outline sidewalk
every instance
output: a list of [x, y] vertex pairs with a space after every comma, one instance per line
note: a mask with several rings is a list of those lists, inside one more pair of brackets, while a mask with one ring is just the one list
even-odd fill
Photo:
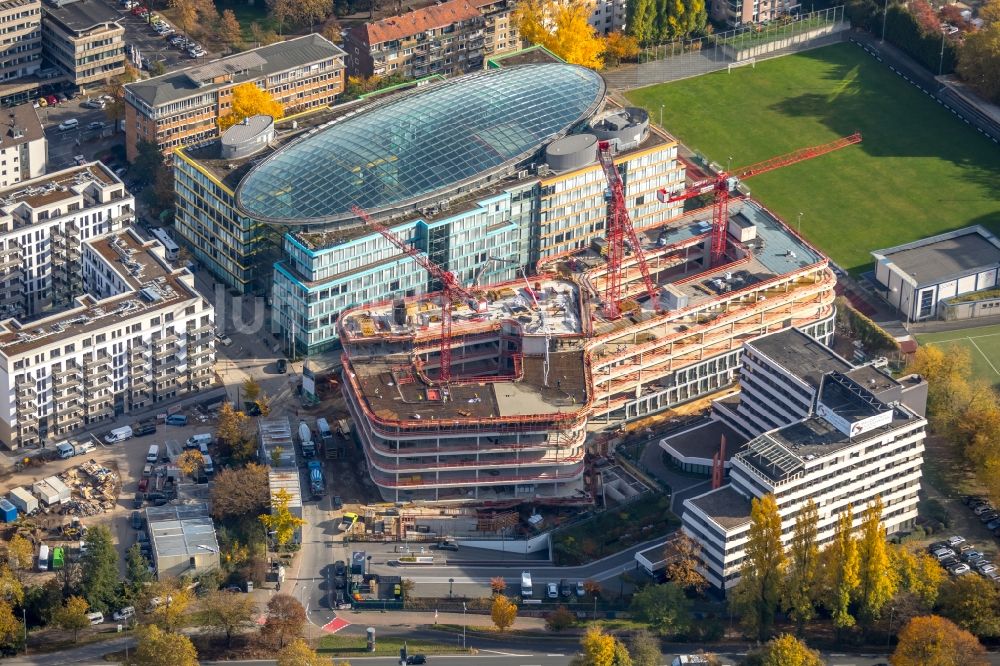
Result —
[[[477, 613], [467, 613], [439, 612], [436, 619], [434, 610], [410, 611], [338, 611], [337, 616], [353, 625], [361, 627], [375, 627], [408, 629], [421, 628], [431, 629], [436, 624], [460, 626], [467, 625], [470, 630], [474, 627], [492, 627], [493, 623], [489, 614]], [[512, 629], [521, 630], [545, 630], [545, 619], [538, 617], [519, 617], [515, 619]], [[316, 637], [327, 635], [325, 631], [310, 624], [307, 629]]]

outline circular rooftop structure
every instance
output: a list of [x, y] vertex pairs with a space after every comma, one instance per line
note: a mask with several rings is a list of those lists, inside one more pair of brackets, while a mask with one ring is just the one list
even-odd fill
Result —
[[237, 205], [244, 214], [264, 221], [297, 226], [355, 219], [349, 208], [357, 204], [373, 215], [417, 206], [495, 173], [507, 170], [535, 154], [545, 144], [564, 135], [601, 108], [606, 90], [602, 78], [594, 71], [566, 64], [537, 64], [490, 70], [453, 79], [371, 105], [310, 132], [265, 159], [241, 181], [236, 193]]

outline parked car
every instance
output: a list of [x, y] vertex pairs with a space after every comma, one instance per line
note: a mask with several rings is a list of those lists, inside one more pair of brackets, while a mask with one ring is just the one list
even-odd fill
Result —
[[970, 495], [963, 498], [963, 502], [966, 506], [970, 506], [975, 502], [985, 502], [986, 500], [980, 496]]
[[131, 524], [132, 528], [138, 530], [142, 529], [143, 525], [143, 521], [141, 513], [138, 511], [133, 511], [131, 515]]
[[559, 586], [560, 594], [565, 597], [570, 597], [573, 593], [572, 587], [567, 579], [560, 579]]
[[972, 512], [976, 515], [980, 515], [983, 513], [993, 510], [993, 506], [988, 503], [984, 503], [975, 507]]
[[433, 545], [432, 547], [438, 550], [455, 551], [459, 551], [459, 544], [449, 541], [444, 541]]
[[346, 572], [346, 566], [344, 561], [336, 561], [334, 565], [334, 572], [337, 577], [344, 576]]
[[334, 510], [338, 510], [342, 508], [343, 504], [342, 499], [339, 495], [332, 497], [332, 506]]
[[948, 567], [948, 570], [951, 575], [957, 576], [965, 574], [970, 572], [970, 568], [968, 564], [958, 563]]
[[576, 584], [576, 593], [577, 597], [584, 597], [586, 594], [585, 585], [584, 587], [583, 581], [578, 581]]
[[972, 563], [985, 558], [983, 554], [975, 550], [971, 550], [966, 552], [961, 555], [962, 560], [968, 563]]
[[57, 106], [59, 102], [58, 99], [55, 95], [47, 95], [45, 98], [48, 103], [49, 106]]
[[949, 537], [947, 541], [950, 546], [954, 546], [965, 542], [966, 540], [964, 537], [956, 535]]
[[1000, 525], [1000, 518], [996, 518], [987, 523], [987, 528], [991, 530], [991, 531], [997, 529]]
[[559, 597], [558, 587], [555, 582], [547, 582], [546, 585], [546, 594], [547, 598], [551, 599], [555, 599]]
[[425, 655], [420, 654], [416, 654], [407, 656], [406, 662], [407, 666], [414, 665], [421, 665], [427, 663]]
[[123, 621], [135, 617], [135, 608], [132, 606], [127, 606], [113, 613], [113, 619], [116, 621]]
[[939, 564], [946, 569], [955, 564], [961, 563], [956, 556], [948, 556], [943, 559], [939, 560]]
[[958, 546], [955, 550], [960, 553], [963, 553], [974, 548], [974, 546], [968, 543], [963, 543]]
[[979, 516], [980, 522], [987, 523], [1000, 517], [1000, 512], [993, 510], [995, 511], [989, 511], [984, 513]]
[[88, 124], [88, 130], [103, 130], [107, 124], [101, 121], [93, 121]]
[[287, 371], [287, 360], [282, 358], [277, 360], [277, 364], [276, 365], [278, 374], [285, 374]]
[[952, 549], [948, 548], [937, 548], [932, 554], [940, 561], [947, 557], [952, 557], [956, 555], [956, 553]]

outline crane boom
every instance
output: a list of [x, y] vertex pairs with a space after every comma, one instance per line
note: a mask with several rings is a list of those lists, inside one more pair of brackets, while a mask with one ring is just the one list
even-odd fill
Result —
[[451, 379], [451, 350], [452, 302], [456, 294], [472, 299], [473, 295], [460, 284], [453, 273], [442, 268], [425, 256], [422, 252], [405, 241], [384, 225], [374, 220], [360, 207], [355, 205], [350, 209], [367, 225], [374, 229], [406, 255], [410, 257], [428, 272], [430, 276], [440, 281], [442, 285], [441, 300], [441, 330], [439, 355], [440, 361], [439, 381], [446, 385]]
[[731, 173], [722, 170], [710, 179], [700, 181], [683, 190], [672, 192], [661, 189], [657, 192], [658, 200], [663, 203], [673, 203], [693, 198], [714, 191], [713, 214], [710, 255], [712, 267], [717, 265], [724, 255], [728, 220], [728, 204], [733, 184], [731, 178], [742, 180], [832, 152], [841, 148], [862, 142], [862, 136], [859, 131], [854, 134], [823, 144], [797, 150], [744, 167]]
[[627, 234], [632, 245], [634, 254], [640, 269], [646, 289], [655, 307], [657, 300], [657, 288], [650, 275], [641, 246], [630, 219], [625, 201], [623, 181], [612, 159], [610, 141], [601, 141], [598, 145], [598, 156], [607, 181], [610, 195], [606, 225], [607, 253], [607, 267], [604, 312], [607, 319], [616, 319], [621, 316], [620, 295], [624, 255], [624, 239]]

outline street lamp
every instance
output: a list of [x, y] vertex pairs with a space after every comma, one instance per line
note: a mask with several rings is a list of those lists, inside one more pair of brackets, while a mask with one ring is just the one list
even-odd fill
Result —
[[368, 555], [366, 559], [367, 560], [366, 569], [366, 574], [370, 576], [370, 568], [372, 557], [371, 555]]
[[449, 597], [450, 599], [453, 595], [453, 588], [454, 578], [449, 578]]
[[887, 18], [888, 0], [885, 0], [883, 12], [882, 32], [881, 37], [880, 44], [884, 43], [885, 39], [886, 25]]
[[893, 605], [890, 609], [890, 615], [888, 628], [887, 633], [887, 647], [891, 646], [891, 636], [892, 638], [891, 630], [895, 608]]
[[943, 76], [943, 60], [946, 34], [944, 29], [941, 30], [942, 35], [940, 55], [939, 64], [939, 76]]
[[663, 116], [664, 106], [666, 105], [661, 104], [660, 109], [660, 122], [659, 124], [662, 129], [663, 126]]
[[801, 223], [803, 215], [803, 211], [798, 213], [797, 228], [797, 232], [800, 236], [801, 234]]
[[731, 165], [733, 158], [732, 156], [728, 156], [727, 161], [727, 172], [728, 174], [731, 170]]
[[597, 616], [596, 618], [597, 610], [597, 605], [598, 595], [596, 591], [595, 591], [593, 595], [594, 603], [593, 618], [596, 622]]
[[467, 626], [466, 621], [466, 613], [467, 607], [466, 602], [463, 601], [463, 640], [462, 642], [463, 650], [466, 649], [466, 630]]

